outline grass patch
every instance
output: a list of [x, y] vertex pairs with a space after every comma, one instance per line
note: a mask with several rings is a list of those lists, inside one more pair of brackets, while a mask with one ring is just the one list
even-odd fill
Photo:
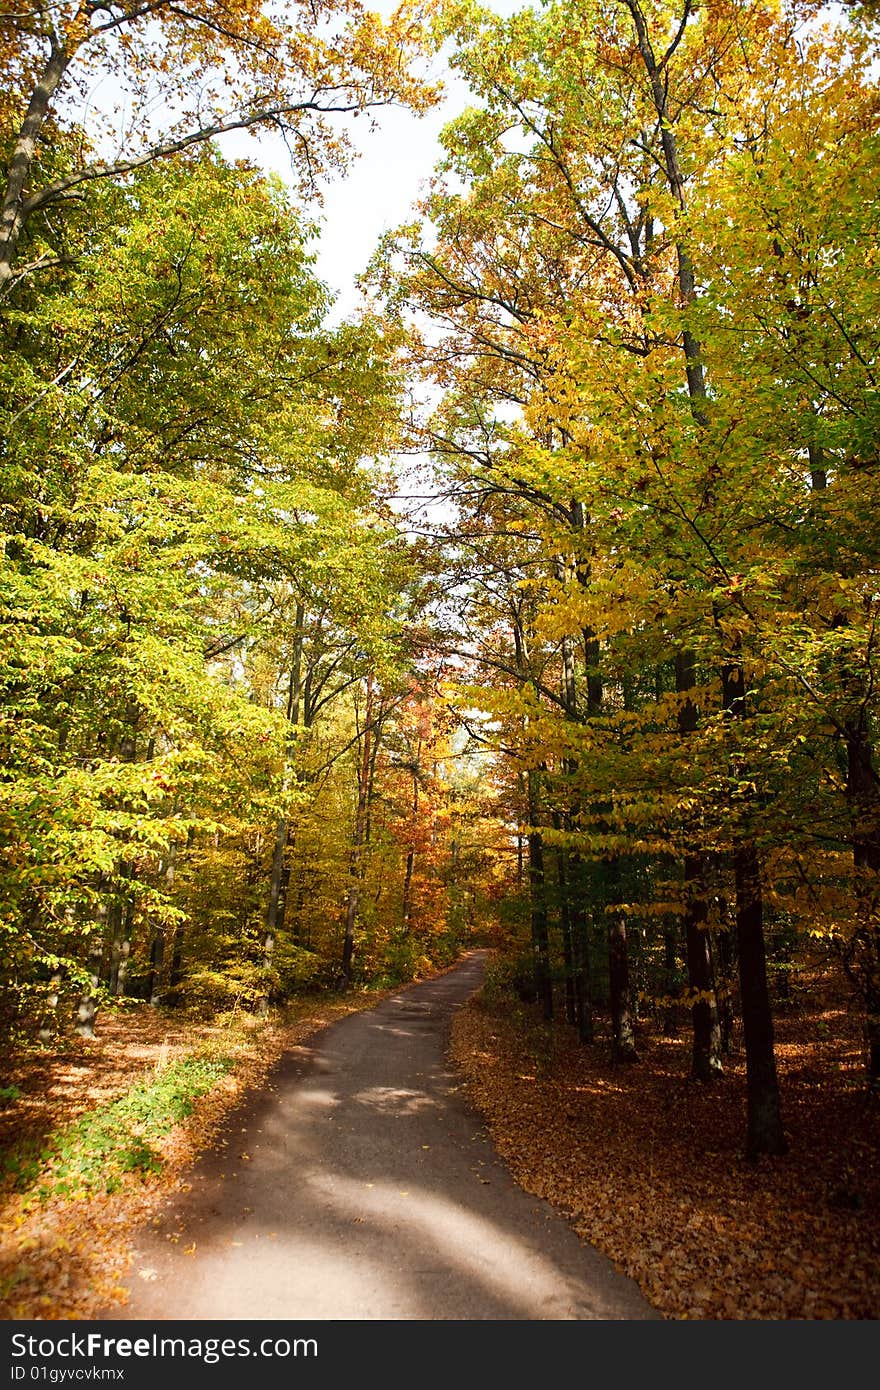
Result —
[[38, 1145], [16, 1145], [0, 1158], [0, 1172], [5, 1187], [42, 1203], [54, 1197], [75, 1198], [119, 1190], [127, 1174], [147, 1175], [161, 1171], [162, 1159], [154, 1143], [191, 1114], [195, 1102], [233, 1068], [230, 1057], [187, 1057], [170, 1064], [151, 1077], [137, 1083], [115, 1101], [82, 1114], [76, 1120], [52, 1132]]

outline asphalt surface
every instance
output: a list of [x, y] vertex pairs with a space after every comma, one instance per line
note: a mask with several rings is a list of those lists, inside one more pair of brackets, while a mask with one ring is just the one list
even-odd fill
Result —
[[451, 1015], [481, 983], [486, 953], [476, 952], [445, 976], [402, 990], [369, 1012], [352, 1015], [316, 1036], [312, 1046], [292, 1049], [272, 1076], [273, 1089], [259, 1094], [231, 1115], [222, 1136], [226, 1147], [205, 1155], [191, 1171], [191, 1192], [174, 1200], [136, 1240], [129, 1304], [104, 1316], [128, 1319], [357, 1319], [609, 1320], [658, 1318], [638, 1290], [546, 1203], [520, 1190], [496, 1155], [444, 1055]]

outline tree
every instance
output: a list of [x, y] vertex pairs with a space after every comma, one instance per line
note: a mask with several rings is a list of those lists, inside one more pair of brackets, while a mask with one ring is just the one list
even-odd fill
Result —
[[[54, 213], [96, 180], [112, 179], [213, 140], [229, 130], [275, 129], [289, 141], [295, 168], [309, 184], [344, 154], [345, 139], [333, 133], [328, 116], [357, 113], [395, 99], [422, 109], [436, 98], [433, 90], [410, 75], [406, 64], [421, 46], [419, 19], [402, 6], [384, 26], [355, 1], [318, 7], [305, 3], [269, 10], [248, 0], [228, 5], [206, 0], [184, 7], [169, 0], [123, 0], [119, 3], [67, 0], [50, 6], [18, 0], [0, 18], [1, 69], [6, 96], [1, 110], [0, 146], [8, 152], [0, 206], [0, 296], [8, 294], [17, 281], [58, 261], [52, 228]], [[95, 104], [88, 101], [89, 125], [83, 129], [79, 111], [96, 83], [110, 79], [120, 93], [119, 107], [107, 117], [97, 117]], [[31, 261], [14, 269], [20, 241], [27, 231]], [[161, 93], [165, 132], [156, 132], [157, 86]]]

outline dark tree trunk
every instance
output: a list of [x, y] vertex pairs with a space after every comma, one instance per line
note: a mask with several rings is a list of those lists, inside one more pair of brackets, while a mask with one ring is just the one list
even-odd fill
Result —
[[548, 917], [547, 913], [543, 838], [539, 827], [540, 807], [539, 773], [531, 769], [527, 774], [529, 809], [528, 857], [531, 906], [531, 935], [536, 996], [541, 1005], [544, 1019], [549, 1020], [553, 1018], [553, 999], [549, 949]]
[[151, 1005], [155, 1006], [159, 1003], [161, 996], [161, 982], [165, 956], [165, 928], [161, 926], [155, 930], [150, 949], [150, 967], [147, 979], [146, 991], [148, 1000]]
[[865, 1008], [868, 1082], [872, 1090], [880, 1090], [880, 798], [865, 710], [847, 723], [847, 791], [851, 807], [853, 860], [856, 882], [857, 924], [845, 957], [848, 974], [861, 990]]
[[577, 1023], [577, 1007], [573, 937], [572, 932], [572, 918], [566, 867], [566, 854], [564, 849], [558, 847], [555, 854], [560, 902], [559, 906], [565, 976], [565, 1011], [566, 1021], [573, 1026]]
[[[156, 1006], [161, 999], [163, 975], [165, 964], [166, 942], [165, 926], [161, 925], [156, 928], [150, 948], [150, 968], [147, 980], [147, 997], [151, 1005]], [[166, 887], [169, 893], [173, 887], [176, 871], [177, 844], [171, 840], [164, 872]]]
[[[402, 931], [404, 935], [408, 935], [410, 929], [412, 914], [412, 886], [416, 853], [415, 844], [411, 842], [406, 859], [403, 888], [402, 907]], [[411, 808], [411, 826], [413, 837], [415, 834], [419, 809], [419, 776], [418, 759], [421, 755], [421, 746], [420, 744], [416, 762], [412, 770], [412, 780], [413, 786]]]
[[735, 851], [737, 948], [739, 967], [742, 1019], [747, 1071], [747, 1154], [753, 1158], [761, 1154], [782, 1155], [788, 1150], [783, 1128], [774, 1047], [774, 1035], [767, 980], [761, 887], [757, 854], [752, 844], [744, 844]]
[[572, 905], [572, 934], [576, 1011], [576, 1024], [580, 1041], [585, 1044], [591, 1044], [595, 1041], [591, 949], [588, 908], [580, 880], [582, 865], [573, 855], [570, 877], [577, 883], [577, 892]]
[[693, 1031], [691, 1075], [694, 1080], [705, 1082], [711, 1080], [721, 1072], [720, 1032], [717, 1013], [711, 962], [707, 907], [704, 883], [705, 858], [701, 855], [686, 855], [684, 868], [686, 900], [685, 907], [685, 938]]
[[172, 951], [172, 956], [169, 977], [169, 987], [172, 991], [176, 991], [182, 982], [183, 974], [183, 952], [186, 934], [184, 923], [179, 923], [175, 930]]
[[722, 898], [719, 903], [719, 925], [715, 938], [718, 967], [716, 971], [716, 989], [722, 1056], [729, 1056], [733, 1043], [734, 1021], [732, 990], [734, 967], [734, 940], [727, 901]]
[[[694, 1079], [705, 1083], [721, 1072], [720, 1040], [711, 964], [708, 929], [708, 909], [705, 890], [705, 855], [697, 851], [685, 854], [683, 870], [684, 884], [684, 936], [693, 1032], [691, 1074]], [[678, 721], [680, 731], [686, 740], [697, 730], [698, 710], [688, 693], [695, 687], [695, 661], [691, 652], [680, 652], [675, 655], [676, 691], [687, 696], [680, 708]]]
[[[741, 1007], [747, 1075], [747, 1152], [749, 1156], [785, 1154], [788, 1146], [784, 1134], [775, 1058], [773, 1024], [767, 977], [763, 905], [758, 854], [753, 842], [738, 835], [734, 848], [734, 863], [736, 890], [736, 931]], [[745, 719], [745, 677], [741, 663], [736, 661], [722, 668], [722, 697], [725, 710], [729, 718], [741, 721]], [[735, 767], [733, 771], [739, 775], [744, 769]]]
[[630, 1004], [629, 959], [625, 918], [619, 913], [615, 913], [610, 920], [608, 932], [609, 956], [609, 982], [612, 1036], [612, 1061], [629, 1063], [638, 1061]]

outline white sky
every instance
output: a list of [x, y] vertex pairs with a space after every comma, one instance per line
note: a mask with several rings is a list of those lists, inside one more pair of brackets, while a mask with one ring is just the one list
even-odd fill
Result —
[[[412, 208], [441, 153], [438, 138], [441, 128], [469, 103], [467, 87], [438, 58], [431, 73], [442, 78], [447, 93], [443, 102], [421, 117], [397, 108], [386, 108], [376, 113], [378, 128], [371, 131], [359, 120], [340, 118], [360, 155], [345, 178], [338, 178], [324, 190], [323, 208], [309, 207], [308, 216], [324, 221], [315, 273], [338, 295], [332, 319], [346, 317], [360, 302], [354, 278], [363, 271], [383, 233], [412, 219]], [[290, 170], [289, 157], [281, 139], [262, 135], [258, 139], [239, 133], [221, 142], [230, 155], [245, 155], [288, 180]], [[527, 7], [529, 0], [482, 0], [486, 7], [503, 16]], [[366, 6], [386, 18], [396, 6], [396, 0], [365, 0]]]

